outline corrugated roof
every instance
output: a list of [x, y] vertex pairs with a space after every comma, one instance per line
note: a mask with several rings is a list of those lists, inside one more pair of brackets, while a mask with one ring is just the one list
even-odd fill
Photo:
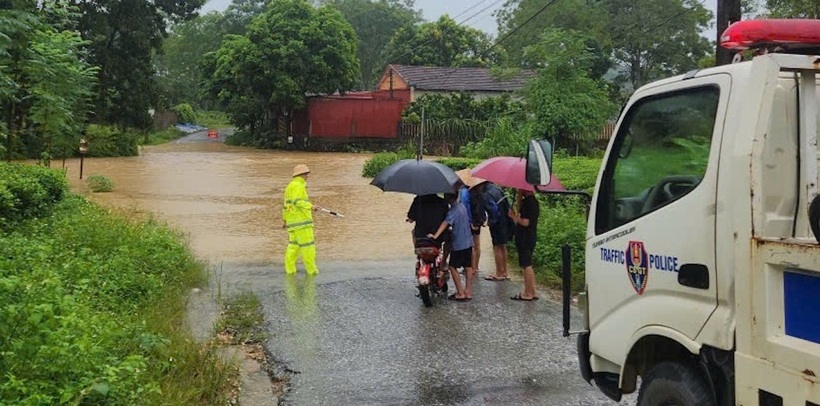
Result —
[[523, 87], [528, 80], [536, 76], [536, 72], [531, 70], [522, 70], [512, 77], [502, 80], [496, 79], [488, 68], [464, 68], [442, 67], [397, 65], [389, 65], [388, 69], [392, 68], [397, 73], [411, 86], [418, 90], [457, 91], [484, 91], [507, 92], [518, 90]]

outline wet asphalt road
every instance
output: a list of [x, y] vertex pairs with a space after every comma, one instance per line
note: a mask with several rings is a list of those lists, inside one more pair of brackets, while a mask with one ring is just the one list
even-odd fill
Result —
[[265, 345], [273, 356], [278, 374], [290, 379], [290, 389], [279, 402], [288, 405], [611, 405], [615, 404], [581, 379], [578, 369], [574, 340], [561, 337], [561, 305], [544, 297], [534, 303], [509, 300], [522, 288], [519, 282], [480, 281], [470, 302], [454, 302], [438, 297], [433, 308], [425, 308], [417, 297], [411, 270], [412, 263], [394, 262], [356, 264], [346, 263], [323, 264], [320, 276], [308, 277], [301, 271], [297, 276], [271, 275], [265, 284], [254, 287], [263, 303], [270, 339]]

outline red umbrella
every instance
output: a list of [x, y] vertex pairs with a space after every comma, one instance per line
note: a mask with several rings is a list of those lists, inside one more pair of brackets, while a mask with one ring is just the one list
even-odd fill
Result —
[[[522, 158], [510, 157], [494, 157], [483, 161], [472, 169], [472, 175], [476, 177], [482, 178], [501, 186], [531, 191], [535, 191], [534, 186], [526, 182], [525, 175], [526, 160]], [[551, 179], [549, 185], [545, 186], [539, 186], [538, 190], [543, 191], [564, 191], [565, 189], [555, 175], [551, 173]]]

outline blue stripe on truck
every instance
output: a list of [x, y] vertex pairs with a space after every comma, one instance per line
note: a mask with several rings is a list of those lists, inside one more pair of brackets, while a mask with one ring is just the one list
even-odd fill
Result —
[[787, 335], [820, 344], [820, 306], [820, 274], [813, 276], [807, 274], [785, 271], [784, 278], [785, 331]]

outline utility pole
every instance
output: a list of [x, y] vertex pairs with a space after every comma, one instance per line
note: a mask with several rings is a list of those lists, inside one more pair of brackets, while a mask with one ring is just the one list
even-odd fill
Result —
[[717, 22], [716, 45], [716, 65], [722, 65], [731, 63], [733, 56], [732, 52], [721, 47], [720, 44], [720, 37], [730, 24], [741, 20], [741, 0], [717, 0]]

